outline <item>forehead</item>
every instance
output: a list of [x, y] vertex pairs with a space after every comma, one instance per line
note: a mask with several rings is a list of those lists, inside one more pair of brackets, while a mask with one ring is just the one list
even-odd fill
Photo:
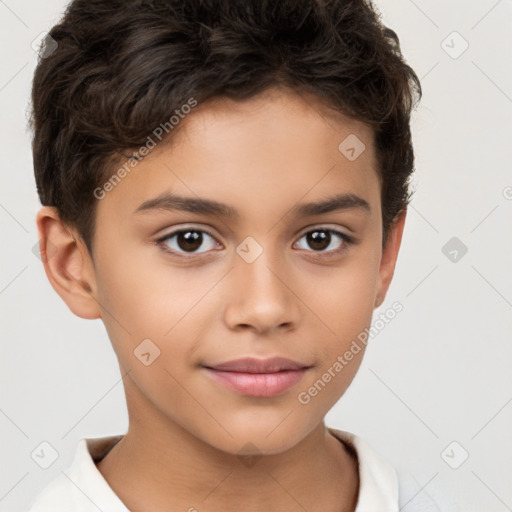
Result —
[[[219, 98], [200, 104], [180, 120], [180, 125], [171, 138], [162, 141], [115, 186], [100, 203], [97, 211], [113, 208], [124, 215], [132, 214], [143, 204], [165, 193], [170, 193], [214, 200], [229, 205], [242, 216], [251, 214], [275, 220], [285, 207], [290, 208], [299, 202], [312, 201], [339, 193], [349, 193], [362, 197], [369, 203], [378, 201], [380, 196], [373, 141], [373, 132], [367, 125], [330, 109], [314, 96], [273, 89], [244, 101]], [[352, 146], [359, 155], [345, 152]]]
[[355, 134], [368, 145], [373, 146], [373, 130], [366, 124], [328, 106], [326, 101], [311, 93], [294, 91], [286, 88], [271, 87], [258, 95], [244, 100], [236, 100], [223, 97], [216, 97], [197, 106], [180, 124], [171, 142], [175, 145], [182, 143], [196, 143], [200, 140], [203, 145], [213, 138], [218, 139], [235, 139], [249, 133], [254, 139], [253, 146], [264, 143], [268, 146], [282, 144], [284, 138], [290, 143], [283, 147], [279, 146], [284, 156], [288, 147], [298, 150], [296, 143], [307, 144], [306, 149], [310, 146], [328, 145], [332, 148], [332, 138], [336, 139], [348, 134]]

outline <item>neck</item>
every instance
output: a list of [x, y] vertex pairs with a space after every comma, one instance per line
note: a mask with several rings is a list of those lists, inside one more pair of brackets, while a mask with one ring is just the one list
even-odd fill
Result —
[[[302, 511], [354, 512], [359, 485], [357, 463], [340, 441], [332, 436], [322, 421], [295, 446], [279, 453], [243, 457], [217, 449], [146, 404], [141, 403], [141, 395], [127, 394], [129, 417], [138, 419], [131, 422], [127, 433], [97, 466], [110, 486], [131, 511], [150, 510], [156, 512], [172, 510], [225, 512], [238, 511], [242, 502], [247, 512]], [[137, 415], [130, 414], [137, 409]]]

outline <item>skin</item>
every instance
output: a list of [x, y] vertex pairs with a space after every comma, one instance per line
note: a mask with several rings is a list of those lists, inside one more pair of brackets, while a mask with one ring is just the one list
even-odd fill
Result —
[[[161, 143], [98, 203], [93, 260], [75, 229], [61, 223], [55, 208], [43, 207], [36, 218], [44, 257], [46, 239], [56, 247], [55, 254], [43, 263], [50, 283], [76, 316], [102, 319], [117, 355], [124, 382], [129, 418], [129, 431], [96, 467], [131, 511], [163, 510], [236, 511], [243, 502], [245, 511], [354, 511], [359, 487], [357, 463], [344, 446], [327, 431], [323, 418], [345, 392], [361, 364], [363, 349], [307, 404], [300, 404], [297, 394], [310, 388], [371, 322], [373, 310], [385, 297], [393, 275], [405, 221], [405, 210], [398, 218], [383, 250], [380, 190], [371, 128], [328, 109], [317, 98], [272, 88], [255, 98], [239, 102], [218, 98], [197, 106], [182, 122], [170, 145]], [[202, 366], [245, 356], [264, 358], [281, 355], [312, 366], [297, 385], [279, 396], [268, 398], [243, 396], [211, 380]], [[212, 199], [238, 209], [238, 219], [173, 210], [156, 210], [134, 213], [142, 203], [167, 191], [186, 196]], [[298, 204], [320, 201], [339, 193], [353, 193], [367, 201], [372, 211], [356, 208], [300, 218], [290, 212]], [[176, 236], [158, 245], [155, 239], [184, 227], [212, 231], [213, 239], [206, 233], [189, 261]], [[347, 243], [333, 234], [322, 250], [311, 246], [305, 235], [316, 228], [333, 229], [353, 236], [354, 243]], [[349, 161], [337, 147], [350, 134], [356, 134], [367, 148], [355, 161]], [[148, 337], [160, 349], [160, 355], [147, 367], [133, 354], [137, 346]], [[249, 264], [235, 250], [250, 235], [264, 251]], [[248, 442], [242, 453], [258, 456], [250, 466], [238, 454]], [[180, 252], [174, 256], [163, 247]]]

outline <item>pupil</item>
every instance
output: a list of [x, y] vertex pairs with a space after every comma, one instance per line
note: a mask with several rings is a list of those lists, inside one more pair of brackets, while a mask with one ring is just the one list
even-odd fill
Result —
[[202, 234], [196, 231], [184, 231], [177, 234], [177, 242], [180, 248], [185, 251], [190, 250], [194, 250], [200, 247], [202, 242]]
[[308, 240], [308, 244], [314, 249], [322, 250], [329, 246], [331, 236], [329, 232], [325, 230], [320, 230], [318, 231], [313, 231], [307, 235]]

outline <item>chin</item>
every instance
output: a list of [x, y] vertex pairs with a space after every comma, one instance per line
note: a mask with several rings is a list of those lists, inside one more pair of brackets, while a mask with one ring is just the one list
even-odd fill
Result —
[[227, 453], [235, 455], [259, 456], [264, 455], [275, 455], [286, 451], [292, 448], [304, 438], [308, 432], [306, 427], [302, 425], [302, 429], [297, 424], [293, 425], [281, 419], [280, 422], [261, 421], [261, 417], [259, 424], [249, 423], [235, 425], [228, 423], [231, 426], [227, 429], [231, 435], [227, 434], [224, 430], [217, 429], [218, 435], [212, 438], [210, 431], [207, 442], [212, 446]]

